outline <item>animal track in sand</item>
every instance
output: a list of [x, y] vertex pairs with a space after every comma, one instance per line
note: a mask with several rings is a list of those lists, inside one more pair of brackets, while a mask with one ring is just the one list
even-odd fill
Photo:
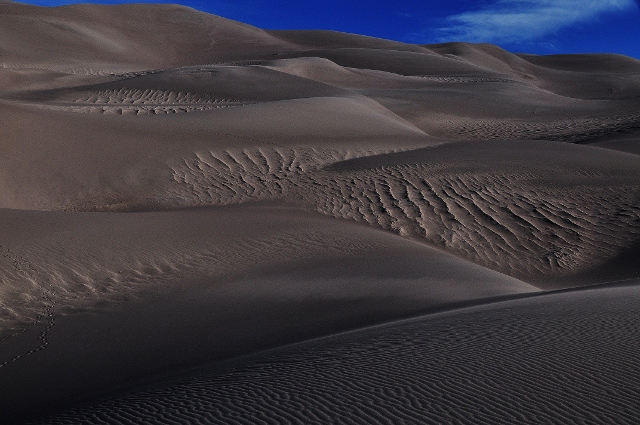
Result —
[[[13, 252], [10, 248], [6, 248], [0, 245], [0, 251], [5, 259], [9, 260], [13, 269], [13, 274], [24, 277], [38, 287], [42, 295], [40, 300], [34, 311], [42, 311], [39, 313], [35, 313], [35, 317], [31, 323], [31, 326], [10, 333], [0, 339], [0, 344], [5, 341], [15, 337], [26, 332], [29, 328], [33, 328], [46, 321], [44, 329], [38, 336], [39, 345], [34, 348], [23, 353], [18, 354], [8, 359], [0, 358], [0, 368], [4, 367], [22, 358], [33, 354], [46, 348], [49, 344], [48, 335], [55, 323], [55, 318], [54, 314], [56, 305], [56, 296], [52, 282], [50, 278], [42, 274], [32, 263], [22, 256]], [[11, 319], [15, 320], [20, 318], [20, 312], [16, 311], [6, 304], [2, 302], [3, 310], [3, 316], [9, 313]], [[0, 323], [6, 320], [6, 317], [0, 317]]]

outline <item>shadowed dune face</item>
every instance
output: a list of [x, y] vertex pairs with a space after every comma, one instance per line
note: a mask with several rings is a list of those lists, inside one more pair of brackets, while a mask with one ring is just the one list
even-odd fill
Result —
[[[0, 247], [0, 297], [3, 309], [0, 313], [0, 330], [42, 318], [42, 313], [54, 304], [57, 315], [80, 311], [95, 304], [131, 299], [188, 285], [180, 282], [198, 282], [195, 286], [225, 293], [245, 286], [248, 292], [265, 290], [260, 282], [279, 278], [295, 281], [297, 275], [299, 288], [290, 288], [292, 300], [314, 297], [316, 292], [339, 298], [396, 298], [412, 311], [487, 296], [535, 291], [530, 285], [414, 243], [405, 243], [401, 238], [341, 220], [333, 228], [328, 218], [289, 209], [264, 205], [156, 213], [81, 213], [21, 212], [17, 210], [0, 210], [5, 229]], [[275, 287], [273, 297], [287, 296], [285, 290]], [[404, 264], [403, 271], [397, 270], [394, 263]], [[379, 283], [381, 279], [387, 282], [386, 286]]]
[[[613, 55], [548, 56], [514, 55], [492, 45], [460, 43], [421, 46], [327, 31], [267, 31], [182, 7], [167, 5], [76, 6], [44, 8], [0, 1], [0, 366], [0, 421], [18, 420], [166, 372], [310, 338], [490, 298], [637, 278], [640, 272], [640, 61]], [[355, 370], [388, 361], [387, 348], [411, 361], [433, 355], [453, 370], [452, 375], [424, 375], [456, 381], [470, 369], [445, 362], [463, 340], [479, 350], [496, 334], [520, 351], [549, 336], [536, 311], [511, 328], [506, 309], [478, 310], [469, 322], [453, 313], [441, 322], [428, 319], [344, 342], [358, 353], [374, 350], [370, 362], [358, 363], [347, 353], [333, 362]], [[218, 403], [221, 374], [183, 391], [199, 402], [271, 412], [264, 405], [235, 396], [247, 388], [268, 398], [277, 384], [288, 394], [309, 390], [274, 378], [283, 371], [258, 364], [267, 387], [247, 385], [254, 372], [238, 369], [228, 401]], [[423, 401], [443, 413], [423, 418], [390, 393], [370, 398], [366, 390], [362, 400], [391, 400], [398, 408], [369, 420], [447, 421], [446, 410], [460, 407], [440, 399]], [[569, 325], [558, 338], [583, 339], [585, 328], [609, 318], [595, 313], [581, 322], [566, 311], [549, 309]], [[317, 418], [290, 416], [291, 422], [322, 422], [327, 409], [344, 409], [326, 397], [328, 381], [319, 382]], [[470, 394], [429, 384], [427, 378], [417, 386], [478, 405]], [[153, 388], [139, 404], [119, 398], [124, 413], [136, 408], [145, 421]], [[564, 392], [564, 383], [524, 372], [537, 394], [543, 381]], [[305, 348], [297, 352], [304, 367], [328, 367]], [[532, 419], [573, 422], [565, 411], [553, 411]], [[598, 297], [613, 303], [618, 296], [595, 291], [585, 306], [596, 306]], [[172, 409], [183, 401], [161, 396], [158, 409]], [[461, 329], [461, 341], [440, 325], [449, 320]], [[508, 360], [488, 350], [480, 358], [500, 363]], [[406, 382], [407, 375], [382, 368], [388, 378]], [[486, 415], [511, 414], [489, 402]], [[93, 417], [85, 409], [59, 420]], [[610, 399], [593, 399], [593, 406], [612, 407]], [[620, 310], [615, 319], [627, 324], [630, 311]], [[442, 351], [423, 341], [442, 337]], [[577, 293], [553, 299], [565, 307]], [[120, 420], [97, 405], [106, 422]], [[535, 301], [512, 306], [534, 311]], [[527, 397], [520, 392], [511, 399], [520, 406]], [[395, 393], [416, 396], [400, 384]], [[363, 373], [362, 386], [378, 379]], [[580, 412], [595, 415], [585, 401]], [[407, 336], [404, 344], [387, 332]], [[627, 361], [617, 356], [616, 371]], [[519, 383], [512, 370], [504, 376]]]
[[638, 345], [637, 287], [551, 295], [440, 314], [315, 341], [248, 358], [229, 365], [204, 367], [124, 394], [102, 399], [31, 422], [35, 424], [57, 424], [85, 421], [115, 424], [124, 422], [155, 423], [284, 423], [408, 423], [415, 424], [474, 423], [597, 423], [634, 424], [639, 414], [637, 382], [640, 374], [635, 357]]
[[552, 55], [548, 56], [526, 55], [518, 55], [522, 58], [529, 62], [542, 67], [566, 71], [570, 71], [616, 75], [637, 75], [640, 70], [640, 60], [620, 55], [608, 54], [603, 54], [585, 55], [575, 54], [573, 55]]
[[483, 298], [537, 292], [534, 287], [447, 254], [362, 225], [266, 204], [248, 206], [147, 213], [82, 213], [0, 210], [0, 217], [6, 228], [0, 248], [0, 298], [2, 305], [0, 320], [0, 375], [3, 383], [0, 387], [0, 418], [7, 424], [9, 418], [22, 417], [160, 373], [275, 346]]

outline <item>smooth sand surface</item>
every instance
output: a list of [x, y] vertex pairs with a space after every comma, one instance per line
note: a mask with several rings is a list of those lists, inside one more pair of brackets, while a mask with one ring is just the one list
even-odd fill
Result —
[[[183, 7], [168, 5], [81, 5], [47, 8], [0, 1], [0, 410], [1, 423], [231, 423], [391, 422], [440, 423], [632, 423], [637, 416], [637, 370], [627, 362], [634, 351], [636, 287], [544, 292], [640, 279], [640, 60], [614, 55], [515, 55], [488, 44], [414, 45], [331, 31], [268, 31]], [[408, 321], [378, 328], [369, 327], [412, 317]], [[311, 345], [290, 346], [315, 338]]]

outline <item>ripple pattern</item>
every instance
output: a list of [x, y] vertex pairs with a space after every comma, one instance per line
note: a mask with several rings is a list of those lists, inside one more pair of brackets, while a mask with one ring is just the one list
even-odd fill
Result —
[[640, 111], [621, 115], [589, 117], [585, 118], [578, 117], [559, 120], [542, 120], [538, 119], [534, 121], [525, 120], [475, 119], [449, 119], [444, 126], [435, 132], [443, 136], [469, 140], [525, 139], [538, 140], [550, 140], [566, 142], [580, 142], [607, 135], [627, 132], [640, 129]]
[[614, 256], [622, 248], [632, 245], [640, 236], [640, 208], [637, 203], [640, 187], [630, 181], [624, 185], [599, 188], [584, 186], [562, 188], [538, 184], [536, 176], [525, 173], [451, 173], [419, 165], [408, 165], [365, 171], [318, 174], [311, 176], [314, 182], [298, 192], [305, 201], [326, 214], [367, 223], [410, 237], [417, 238], [479, 264], [521, 278], [561, 277], [587, 268], [596, 262]]
[[74, 92], [67, 95], [68, 99], [64, 97], [53, 102], [39, 103], [29, 103], [29, 105], [42, 108], [73, 112], [140, 115], [176, 113], [226, 108], [236, 106], [244, 106], [255, 102], [238, 99], [214, 98], [205, 94], [199, 94], [182, 91], [139, 89], [129, 89], [124, 88], [87, 92]]
[[363, 222], [403, 236], [420, 240], [481, 265], [521, 279], [539, 281], [564, 278], [605, 262], [640, 240], [640, 172], [632, 167], [615, 171], [605, 166], [591, 167], [579, 166], [568, 161], [559, 163], [555, 169], [536, 170], [530, 166], [519, 167], [517, 161], [489, 163], [462, 157], [431, 162], [416, 156], [415, 160], [378, 166], [354, 167], [335, 167], [331, 165], [343, 160], [375, 155], [375, 151], [315, 149], [300, 147], [285, 148], [258, 147], [198, 154], [171, 169], [177, 186], [160, 200], [170, 205], [224, 205], [265, 200], [284, 200], [304, 208], [331, 216]]
[[423, 424], [512, 424], [635, 424], [640, 416], [640, 368], [635, 358], [640, 345], [640, 319], [636, 313], [640, 289], [631, 287], [549, 295], [507, 302], [440, 314], [315, 341], [252, 357], [232, 366], [205, 368], [173, 381], [160, 383], [34, 421], [29, 424], [278, 424], [375, 424], [400, 423]]
[[379, 149], [320, 149], [302, 146], [289, 148], [265, 146], [260, 147], [196, 153], [194, 157], [185, 159], [172, 167], [173, 178], [179, 184], [176, 189], [165, 195], [165, 202], [192, 205], [227, 205], [262, 200], [281, 199], [295, 187], [302, 185], [308, 186], [309, 181], [305, 173], [317, 170], [326, 165], [345, 160], [381, 153]]
[[[241, 235], [230, 240], [212, 232], [201, 231], [202, 241], [180, 242], [170, 237], [163, 243], [152, 245], [146, 243], [148, 233], [141, 232], [139, 245], [131, 241], [113, 242], [107, 255], [103, 247], [90, 245], [87, 241], [75, 241], [79, 247], [75, 252], [64, 246], [44, 244], [31, 246], [23, 255], [0, 244], [0, 342], [35, 325], [46, 325], [42, 348], [46, 345], [46, 335], [54, 322], [54, 315], [65, 315], [95, 304], [135, 299], [152, 288], [157, 291], [173, 286], [172, 282], [205, 279], [221, 284], [238, 279], [238, 275], [255, 273], [262, 268], [313, 260], [322, 256], [346, 257], [355, 254], [384, 249], [381, 243], [370, 241], [366, 242], [331, 229], [320, 231], [294, 227], [292, 222], [292, 229], [257, 236]], [[14, 359], [5, 357], [0, 346], [0, 368]], [[117, 240], [118, 233], [108, 235]]]

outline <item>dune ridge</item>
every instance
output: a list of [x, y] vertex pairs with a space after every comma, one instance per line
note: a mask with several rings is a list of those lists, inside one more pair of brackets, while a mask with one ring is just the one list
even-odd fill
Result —
[[[636, 321], [633, 311], [640, 274], [640, 61], [616, 55], [517, 55], [488, 44], [453, 43], [417, 45], [329, 31], [270, 31], [174, 5], [79, 5], [45, 8], [0, 0], [0, 401], [0, 423], [167, 423], [190, 420], [205, 423], [251, 422], [434, 423], [632, 423], [637, 416]], [[609, 287], [546, 293], [598, 284]]]
[[[562, 156], [557, 150], [555, 158], [545, 157], [545, 170], [528, 166], [525, 152], [543, 152], [549, 143], [511, 141], [495, 143], [444, 145], [396, 154], [397, 162], [389, 155], [374, 156], [356, 152], [318, 152], [311, 149], [228, 151], [199, 156], [174, 170], [174, 179], [181, 185], [190, 187], [191, 197], [186, 199], [183, 189], [175, 189], [186, 205], [224, 205], [262, 200], [284, 200], [325, 214], [366, 223], [409, 237], [417, 238], [469, 260], [509, 275], [546, 285], [590, 268], [601, 258], [610, 258], [631, 245], [640, 237], [640, 210], [637, 203], [639, 189], [635, 158], [613, 153], [608, 166], [605, 152], [592, 152], [589, 148], [565, 146]], [[348, 155], [361, 158], [343, 163], [339, 159]], [[594, 155], [591, 167], [584, 166], [587, 155]], [[574, 161], [573, 156], [582, 154], [581, 161]], [[560, 175], [549, 170], [561, 168]]]
[[[261, 354], [226, 365], [203, 367], [121, 395], [106, 398], [27, 423], [36, 424], [55, 424], [84, 421], [112, 424], [134, 421], [145, 424], [194, 422], [210, 424], [235, 423], [380, 423], [396, 422], [429, 424], [454, 423], [607, 423], [633, 424], [639, 413], [637, 383], [640, 372], [634, 359], [639, 326], [635, 310], [638, 294], [637, 280], [633, 286], [548, 295], [454, 311], [322, 339]], [[594, 307], [602, 302], [605, 306], [592, 315]]]

